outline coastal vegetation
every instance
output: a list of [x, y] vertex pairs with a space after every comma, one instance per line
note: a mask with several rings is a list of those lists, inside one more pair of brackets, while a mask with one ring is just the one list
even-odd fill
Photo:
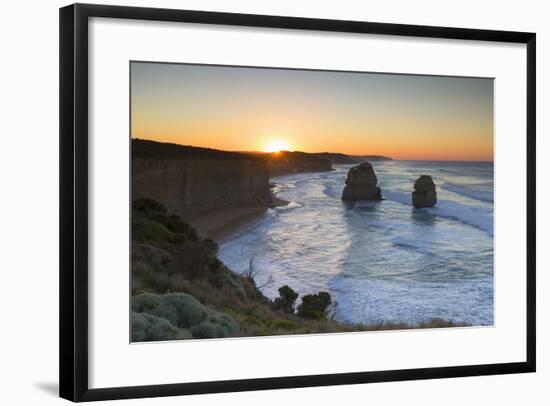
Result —
[[330, 317], [335, 304], [328, 292], [318, 292], [300, 297], [290, 286], [280, 286], [278, 298], [271, 300], [263, 294], [255, 278], [254, 264], [252, 259], [248, 270], [231, 270], [216, 257], [218, 246], [214, 240], [201, 237], [196, 230], [178, 216], [168, 213], [163, 205], [152, 199], [143, 198], [132, 201], [132, 315], [131, 332], [132, 342], [186, 339], [299, 334], [418, 328], [464, 326], [464, 324], [438, 319], [433, 319], [417, 325], [384, 322], [374, 325], [352, 324], [337, 322]]

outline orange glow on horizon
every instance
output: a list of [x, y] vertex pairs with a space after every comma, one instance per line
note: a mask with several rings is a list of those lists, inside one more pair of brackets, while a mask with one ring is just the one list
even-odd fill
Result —
[[260, 150], [263, 152], [274, 153], [278, 153], [281, 151], [289, 151], [291, 150], [291, 146], [285, 141], [281, 139], [271, 139], [271, 140], [267, 142], [263, 148]]
[[326, 152], [353, 155], [382, 155], [398, 160], [493, 161], [494, 152], [493, 85], [492, 79], [322, 72], [167, 64], [140, 63], [131, 64], [131, 136], [135, 138], [229, 151], [259, 151], [272, 153], [284, 150], [312, 153]]
[[[346, 136], [327, 137], [319, 136], [317, 142], [298, 142], [279, 139], [265, 139], [261, 137], [240, 137], [229, 132], [225, 134], [212, 133], [208, 135], [191, 134], [184, 136], [174, 134], [165, 136], [145, 134], [134, 131], [132, 138], [146, 139], [154, 141], [240, 152], [247, 151], [258, 151], [270, 153], [276, 153], [282, 151], [299, 151], [309, 153], [318, 153], [322, 152], [341, 153], [349, 155], [380, 155], [389, 157], [395, 160], [469, 161], [494, 161], [492, 138], [471, 136], [462, 138], [464, 142], [451, 144], [435, 137], [427, 137], [423, 140], [412, 138], [411, 142], [395, 142], [395, 138], [390, 135], [368, 137], [362, 142], [355, 142], [356, 137], [350, 136], [348, 141]], [[245, 138], [247, 142], [243, 142], [243, 138]]]

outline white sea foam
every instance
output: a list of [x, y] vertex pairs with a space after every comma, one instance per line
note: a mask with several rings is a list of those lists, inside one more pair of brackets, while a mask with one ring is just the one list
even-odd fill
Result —
[[283, 206], [277, 206], [275, 209], [275, 210], [280, 211], [288, 210], [298, 208], [303, 206], [302, 204], [292, 201], [290, 201], [287, 205]]
[[[451, 219], [458, 221], [470, 226], [476, 227], [488, 233], [493, 236], [493, 215], [491, 206], [466, 204], [461, 202], [444, 199], [439, 198], [435, 207], [429, 208], [415, 209], [425, 211], [433, 215]], [[397, 191], [383, 191], [384, 198], [406, 205], [411, 207], [411, 194]]]
[[489, 190], [482, 190], [487, 189], [487, 185], [478, 185], [466, 186], [458, 184], [444, 182], [441, 187], [446, 190], [477, 200], [488, 202], [493, 202], [494, 196], [492, 188]]
[[[338, 306], [337, 319], [343, 321], [355, 323], [366, 323], [397, 322], [406, 321], [410, 323], [419, 323], [434, 318], [439, 318], [476, 325], [491, 325], [493, 321], [493, 289], [491, 280], [472, 280], [448, 283], [437, 283], [409, 282], [405, 284], [398, 280], [338, 278], [333, 281]], [[363, 314], [356, 312], [358, 308], [366, 309]]]
[[[390, 164], [374, 163], [385, 200], [378, 202], [342, 202], [340, 198], [349, 166], [338, 167], [335, 172], [295, 174], [273, 180], [279, 184], [278, 197], [290, 201], [289, 205], [270, 210], [250, 227], [242, 228], [220, 244], [219, 256], [230, 268], [239, 271], [247, 267], [249, 259], [254, 258], [261, 282], [272, 276], [275, 283], [264, 290], [269, 298], [277, 297], [279, 287], [287, 283], [301, 295], [325, 290], [330, 292], [337, 303], [336, 318], [352, 322], [403, 321], [415, 324], [435, 316], [480, 325], [492, 324], [493, 318], [493, 219], [492, 205], [488, 198], [492, 193], [492, 166], [436, 163], [411, 163], [395, 161]], [[412, 185], [419, 174], [433, 174], [438, 188], [438, 203], [434, 208], [414, 209], [411, 204]], [[451, 184], [474, 189], [488, 201], [447, 189], [443, 184]]]
[[456, 220], [475, 227], [487, 232], [489, 235], [493, 236], [493, 217], [492, 208], [476, 206], [471, 206], [447, 200], [439, 200], [436, 207], [421, 210], [426, 210], [436, 215]]

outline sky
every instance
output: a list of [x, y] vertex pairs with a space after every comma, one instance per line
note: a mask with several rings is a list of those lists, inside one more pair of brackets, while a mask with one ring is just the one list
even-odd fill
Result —
[[232, 151], [275, 151], [280, 149], [309, 152], [338, 152], [355, 155], [383, 155], [402, 160], [438, 160], [493, 161], [493, 79], [370, 73], [300, 70], [138, 62], [131, 62], [131, 137]]

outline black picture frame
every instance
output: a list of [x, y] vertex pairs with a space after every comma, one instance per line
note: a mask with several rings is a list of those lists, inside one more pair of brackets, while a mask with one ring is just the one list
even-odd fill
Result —
[[[60, 377], [60, 397], [77, 402], [103, 400], [288, 388], [456, 377], [534, 372], [536, 368], [536, 217], [535, 139], [536, 105], [536, 35], [532, 33], [348, 21], [261, 15], [81, 4], [75, 4], [60, 8], [60, 280]], [[365, 372], [299, 376], [284, 376], [267, 378], [90, 389], [88, 385], [88, 135], [88, 20], [92, 17], [211, 24], [370, 34], [502, 42], [526, 44], [527, 112], [527, 236], [526, 279], [527, 293], [526, 354], [523, 362]]]

